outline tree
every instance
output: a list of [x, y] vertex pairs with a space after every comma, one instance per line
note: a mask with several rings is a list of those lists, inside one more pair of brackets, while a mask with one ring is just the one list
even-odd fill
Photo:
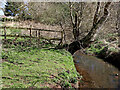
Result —
[[5, 8], [5, 15], [8, 16], [14, 16], [19, 13], [19, 8], [21, 5], [21, 3], [16, 2], [18, 3], [14, 2], [7, 2]]
[[66, 18], [68, 15], [69, 10], [67, 5], [65, 3], [57, 2], [48, 3], [46, 2], [36, 2], [38, 3], [34, 2], [29, 2], [28, 9], [29, 7], [29, 13], [31, 14], [35, 21], [41, 22], [47, 24], [56, 25], [57, 24], [58, 25], [61, 21], [62, 23], [63, 24], [68, 20]]
[[[69, 5], [70, 9], [70, 14], [71, 20], [73, 31], [74, 38], [75, 40], [79, 40], [79, 33], [81, 25], [82, 17], [83, 6], [83, 2], [75, 3], [71, 3], [70, 1]], [[75, 7], [73, 6], [77, 6], [78, 7]], [[76, 4], [77, 4], [78, 5], [76, 5]]]
[[29, 11], [28, 13], [28, 8], [27, 4], [26, 4], [23, 2], [7, 2], [5, 8], [5, 15], [8, 16], [18, 16], [19, 19], [25, 19], [23, 20], [30, 18]]
[[[72, 7], [73, 9], [71, 2], [70, 5], [70, 11], [71, 19], [73, 27], [73, 34], [76, 41], [72, 42], [69, 46], [69, 52], [73, 53], [72, 54], [77, 50], [81, 48], [85, 48], [86, 47], [90, 44], [92, 39], [94, 38], [98, 28], [102, 26], [101, 25], [105, 22], [107, 18], [109, 13], [108, 11], [109, 5], [110, 7], [111, 2], [106, 2], [105, 6], [104, 7], [104, 11], [102, 16], [100, 17], [101, 16], [98, 17], [100, 5], [100, 2], [97, 2], [97, 6], [96, 11], [94, 15], [93, 21], [93, 25], [87, 35], [85, 36], [80, 40], [79, 39], [79, 31], [80, 25], [79, 27], [81, 20], [82, 19], [78, 19], [82, 17], [82, 13], [80, 14], [77, 12], [83, 12], [82, 11], [82, 9], [80, 9], [80, 11], [79, 10], [74, 13], [76, 14], [72, 14], [73, 12]], [[82, 3], [81, 6], [82, 8]]]
[[118, 6], [117, 15], [117, 24], [118, 36], [119, 37], [118, 41], [118, 45], [120, 48], [120, 2], [118, 2]]

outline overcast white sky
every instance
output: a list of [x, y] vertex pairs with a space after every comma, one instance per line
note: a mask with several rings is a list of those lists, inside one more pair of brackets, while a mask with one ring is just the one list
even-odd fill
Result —
[[7, 0], [0, 0], [0, 15], [4, 15], [4, 13], [2, 9], [5, 7], [6, 1]]
[[0, 11], [0, 15], [4, 15], [4, 13], [1, 9]]

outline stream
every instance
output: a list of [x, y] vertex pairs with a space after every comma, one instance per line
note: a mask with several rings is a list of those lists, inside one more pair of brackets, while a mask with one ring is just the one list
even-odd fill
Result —
[[118, 88], [118, 90], [120, 90], [120, 77], [119, 79], [120, 71], [118, 69], [111, 65], [106, 62], [105, 62], [101, 59], [95, 58], [97, 57], [90, 56], [83, 54], [79, 51], [75, 52], [73, 56], [76, 69], [83, 77], [87, 78], [87, 80], [84, 79], [84, 81], [86, 81], [88, 85], [87, 88]]

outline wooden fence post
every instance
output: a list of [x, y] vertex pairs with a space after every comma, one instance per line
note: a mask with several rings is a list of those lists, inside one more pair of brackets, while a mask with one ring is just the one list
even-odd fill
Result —
[[61, 31], [61, 39], [59, 44], [57, 45], [62, 45], [63, 43], [63, 31]]
[[37, 29], [36, 31], [36, 38], [37, 36]]
[[6, 25], [4, 28], [4, 38], [6, 42]]
[[36, 31], [36, 43], [37, 41], [37, 29]]
[[40, 46], [40, 30], [38, 30], [38, 49]]
[[31, 46], [31, 42], [32, 34], [32, 25], [30, 25], [30, 44]]
[[61, 44], [63, 44], [63, 39], [64, 31], [62, 31], [61, 34]]

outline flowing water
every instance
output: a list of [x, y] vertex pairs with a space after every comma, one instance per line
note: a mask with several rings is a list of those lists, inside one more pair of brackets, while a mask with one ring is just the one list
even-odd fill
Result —
[[93, 84], [94, 86], [89, 86], [88, 89], [89, 87], [92, 88], [90, 87], [103, 88], [118, 88], [118, 90], [120, 90], [120, 77], [119, 79], [120, 71], [119, 73], [118, 69], [111, 65], [105, 62], [101, 59], [99, 59], [95, 57], [82, 54], [80, 51], [76, 51], [78, 52], [75, 52], [73, 56], [75, 64], [77, 70], [81, 75], [83, 72], [83, 71], [87, 73], [86, 77], [87, 76], [89, 76], [90, 79], [91, 77], [92, 82], [94, 82], [94, 84]]

